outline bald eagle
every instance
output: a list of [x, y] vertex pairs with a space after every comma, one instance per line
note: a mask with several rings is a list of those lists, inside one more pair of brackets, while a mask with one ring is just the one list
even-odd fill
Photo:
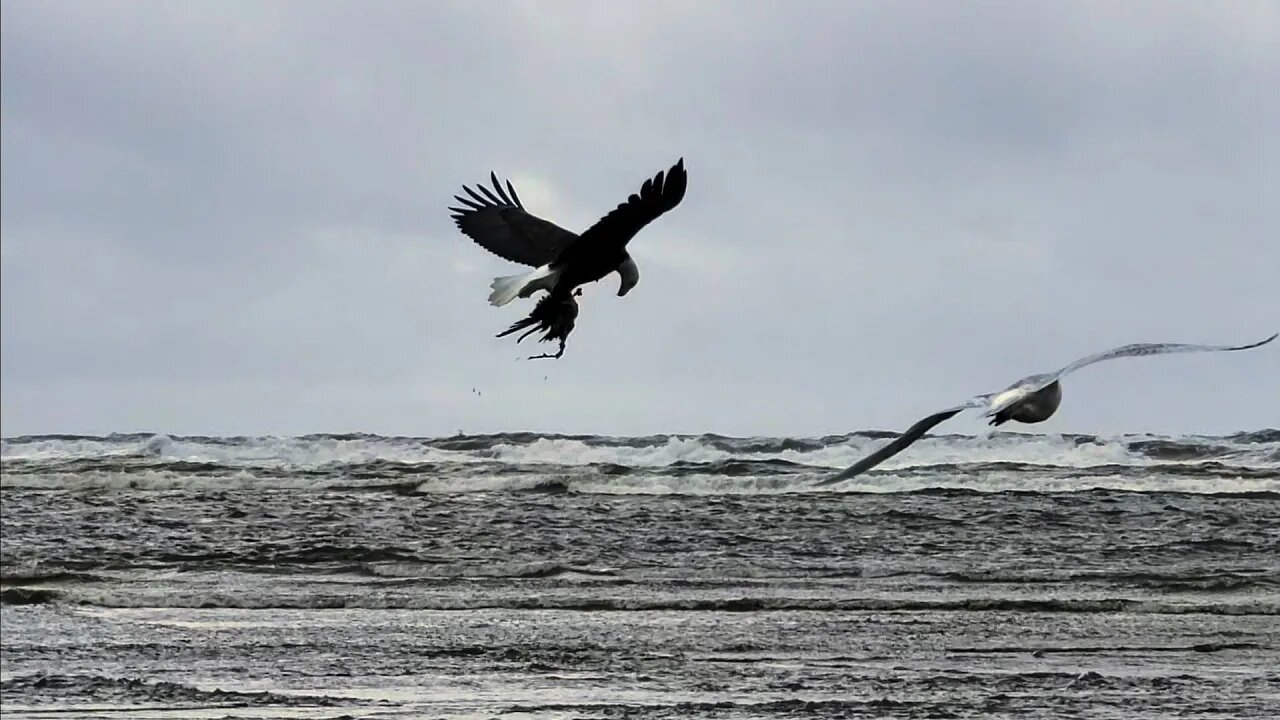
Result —
[[530, 328], [516, 342], [534, 332], [544, 332], [540, 341], [559, 340], [559, 353], [534, 357], [560, 357], [579, 311], [574, 290], [616, 271], [621, 279], [618, 296], [624, 296], [638, 283], [639, 271], [626, 246], [643, 227], [681, 203], [688, 183], [682, 157], [674, 166], [645, 181], [638, 191], [579, 235], [526, 211], [510, 181], [503, 185], [491, 171], [493, 189], [477, 184], [478, 191], [463, 185], [467, 197], [455, 196], [461, 207], [449, 207], [458, 228], [480, 246], [504, 259], [535, 267], [531, 272], [495, 278], [491, 285], [490, 304], [500, 307], [519, 297], [529, 297], [540, 290], [548, 292], [527, 317], [497, 336], [502, 337], [524, 328]]

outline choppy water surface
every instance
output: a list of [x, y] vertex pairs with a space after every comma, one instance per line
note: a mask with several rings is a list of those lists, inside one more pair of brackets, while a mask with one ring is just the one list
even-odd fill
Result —
[[1271, 717], [1280, 712], [1280, 436], [1269, 430], [1224, 437], [944, 436], [923, 441], [871, 473], [819, 491], [806, 486], [884, 441], [878, 432], [823, 438], [461, 436], [435, 439], [332, 435], [296, 438], [28, 437], [3, 440], [0, 695], [6, 717], [391, 717], [634, 718], [929, 717]]

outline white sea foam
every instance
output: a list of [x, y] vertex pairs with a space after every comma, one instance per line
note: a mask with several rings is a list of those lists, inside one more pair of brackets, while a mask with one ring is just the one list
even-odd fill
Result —
[[165, 435], [154, 435], [144, 439], [97, 439], [6, 441], [0, 455], [6, 460], [62, 460], [119, 457], [138, 455], [193, 462], [218, 463], [233, 466], [251, 466], [308, 469], [333, 464], [352, 464], [377, 461], [406, 462], [460, 462], [484, 460], [469, 454], [432, 448], [420, 440], [396, 438], [371, 438], [291, 437], [265, 436], [227, 441], [213, 441], [197, 439], [172, 439]]
[[[607, 463], [644, 468], [664, 467], [677, 463], [712, 463], [730, 460], [753, 461], [780, 460], [816, 468], [841, 468], [849, 465], [889, 440], [855, 437], [814, 450], [782, 450], [774, 452], [728, 452], [698, 438], [672, 437], [665, 444], [641, 447], [591, 445], [574, 439], [543, 438], [526, 445], [495, 445], [491, 457], [512, 464], [586, 465]], [[880, 467], [885, 470], [942, 465], [982, 463], [1018, 463], [1080, 468], [1108, 465], [1137, 466], [1202, 462], [1203, 458], [1175, 460], [1152, 457], [1129, 448], [1131, 442], [1170, 439], [1143, 435], [1080, 442], [1063, 436], [1002, 433], [989, 436], [928, 438], [915, 443], [909, 451], [886, 462]], [[1230, 465], [1263, 469], [1277, 467], [1278, 443], [1258, 443], [1252, 446], [1242, 446], [1230, 456]], [[1178, 439], [1181, 443], [1207, 442], [1202, 439]]]
[[[97, 438], [22, 438], [5, 440], [0, 452], [5, 468], [0, 487], [135, 489], [324, 488], [396, 484], [425, 493], [560, 490], [593, 493], [761, 494], [810, 491], [805, 485], [854, 462], [888, 440], [857, 436], [820, 443], [677, 436], [639, 439], [513, 438], [452, 438], [447, 441], [413, 438], [308, 436], [213, 439], [156, 435]], [[925, 438], [868, 474], [831, 487], [833, 491], [888, 492], [933, 488], [964, 488], [976, 490], [1075, 490], [1096, 487], [1139, 490], [1156, 489], [1189, 492], [1280, 492], [1280, 442], [1268, 435], [1238, 439], [1135, 435], [1096, 439], [1008, 433], [974, 437], [948, 436]], [[624, 471], [601, 470], [602, 466], [620, 466]]]
[[[527, 445], [498, 445], [493, 448], [495, 459], [514, 464], [547, 464], [566, 465], [615, 464], [633, 467], [662, 467], [679, 462], [708, 463], [732, 459], [735, 455], [693, 438], [681, 438], [672, 436], [665, 444], [645, 447], [611, 446], [592, 446], [580, 440], [552, 438], [543, 438]], [[755, 459], [745, 454], [738, 457]]]

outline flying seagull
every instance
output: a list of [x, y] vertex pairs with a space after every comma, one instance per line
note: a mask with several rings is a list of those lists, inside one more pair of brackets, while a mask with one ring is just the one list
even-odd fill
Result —
[[859, 475], [904, 450], [935, 426], [966, 409], [985, 408], [984, 416], [990, 418], [989, 425], [998, 426], [1010, 420], [1030, 424], [1042, 422], [1050, 418], [1058, 408], [1062, 397], [1060, 379], [1066, 375], [1089, 365], [1110, 359], [1187, 352], [1239, 351], [1260, 347], [1276, 339], [1277, 333], [1266, 339], [1252, 344], [1233, 346], [1219, 346], [1165, 343], [1141, 343], [1127, 345], [1079, 359], [1054, 372], [1032, 375], [1015, 382], [1003, 391], [976, 396], [967, 402], [941, 411], [924, 418], [910, 427], [899, 437], [835, 476], [819, 482], [819, 486], [831, 484]]
[[627, 243], [647, 224], [680, 204], [688, 183], [682, 157], [674, 166], [645, 181], [640, 190], [579, 235], [527, 212], [509, 180], [504, 186], [491, 171], [492, 190], [480, 184], [477, 191], [464, 185], [466, 196], [454, 196], [462, 207], [450, 207], [458, 228], [480, 246], [505, 259], [534, 267], [531, 272], [496, 278], [491, 285], [490, 303], [500, 307], [519, 297], [528, 297], [542, 289], [556, 299], [540, 305], [523, 321], [498, 336], [529, 326], [544, 333], [543, 341], [558, 339], [562, 346], [576, 319], [577, 304], [572, 290], [584, 284], [599, 280], [616, 271], [622, 280], [617, 294], [624, 297], [639, 281], [638, 267], [627, 251]]

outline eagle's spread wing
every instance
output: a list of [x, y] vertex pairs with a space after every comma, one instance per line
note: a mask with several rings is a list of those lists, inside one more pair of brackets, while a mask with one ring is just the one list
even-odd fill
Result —
[[483, 248], [507, 260], [536, 267], [544, 265], [555, 259], [562, 250], [579, 238], [576, 234], [526, 211], [511, 184], [507, 180], [505, 191], [495, 174], [491, 173], [493, 190], [478, 184], [479, 193], [464, 184], [463, 189], [470, 198], [459, 195], [454, 197], [463, 207], [449, 207], [459, 229]]
[[654, 177], [644, 182], [638, 194], [632, 194], [627, 200], [582, 233], [582, 239], [600, 239], [625, 244], [646, 225], [677, 206], [684, 197], [687, 185], [687, 175], [682, 158], [666, 172], [661, 171]]

